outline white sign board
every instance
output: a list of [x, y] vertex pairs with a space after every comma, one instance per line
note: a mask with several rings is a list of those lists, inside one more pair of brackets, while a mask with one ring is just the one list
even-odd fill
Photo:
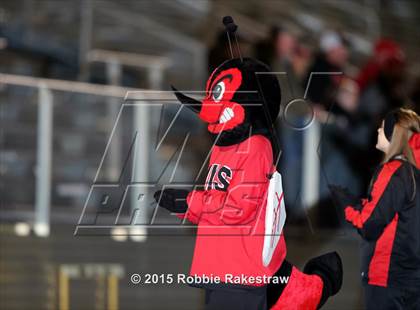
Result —
[[268, 266], [271, 260], [279, 241], [286, 219], [286, 213], [284, 201], [284, 196], [282, 186], [282, 179], [280, 174], [276, 171], [271, 177], [268, 190], [266, 211], [265, 224], [265, 230], [264, 243], [262, 255], [262, 261], [264, 266]]

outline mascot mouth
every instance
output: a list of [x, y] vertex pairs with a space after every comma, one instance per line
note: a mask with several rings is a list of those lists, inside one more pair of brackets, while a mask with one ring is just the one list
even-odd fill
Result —
[[228, 107], [223, 110], [222, 114], [219, 119], [219, 123], [225, 123], [227, 122], [234, 117], [234, 113], [232, 109]]
[[212, 133], [217, 134], [225, 130], [229, 130], [235, 127], [243, 122], [245, 115], [245, 111], [243, 107], [239, 104], [231, 102], [228, 106], [223, 108], [216, 122], [210, 122], [208, 126], [208, 131]]

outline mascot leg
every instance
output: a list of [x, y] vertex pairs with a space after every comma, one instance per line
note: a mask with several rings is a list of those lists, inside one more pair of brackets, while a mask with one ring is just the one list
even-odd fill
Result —
[[269, 309], [274, 310], [313, 310], [318, 309], [326, 302], [329, 297], [334, 295], [340, 290], [342, 283], [342, 262], [336, 251], [319, 256], [308, 261], [304, 268], [304, 272], [302, 272], [285, 260], [282, 265], [275, 275], [280, 278], [289, 277], [287, 283], [270, 284], [267, 289], [267, 301]]

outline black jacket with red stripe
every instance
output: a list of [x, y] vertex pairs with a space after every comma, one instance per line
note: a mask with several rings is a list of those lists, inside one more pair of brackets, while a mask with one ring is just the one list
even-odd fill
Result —
[[359, 206], [349, 206], [345, 208], [346, 220], [356, 227], [362, 238], [362, 276], [365, 282], [371, 285], [397, 287], [420, 287], [420, 193], [419, 170], [402, 157], [396, 157], [378, 168], [373, 176], [367, 199], [363, 199]]

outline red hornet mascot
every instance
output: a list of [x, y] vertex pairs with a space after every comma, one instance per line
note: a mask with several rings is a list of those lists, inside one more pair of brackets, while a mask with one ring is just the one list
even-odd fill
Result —
[[[190, 275], [202, 278], [218, 278], [222, 282], [194, 285], [204, 288], [206, 293], [205, 309], [229, 310], [242, 309], [252, 310], [277, 309], [316, 309], [322, 306], [328, 298], [340, 290], [342, 279], [341, 261], [337, 253], [329, 253], [310, 260], [302, 272], [285, 260], [286, 246], [282, 230], [285, 220], [284, 202], [280, 176], [273, 161], [277, 158], [276, 143], [273, 133], [273, 124], [279, 113], [281, 93], [277, 78], [266, 65], [254, 59], [240, 57], [226, 61], [213, 72], [207, 82], [205, 98], [200, 102], [181, 93], [174, 88], [177, 99], [197, 113], [199, 118], [208, 124], [208, 130], [215, 140], [209, 162], [209, 169], [204, 190], [165, 189], [155, 193], [154, 197], [160, 206], [176, 213], [198, 225], [196, 244]], [[229, 40], [237, 28], [230, 17], [225, 17], [224, 22]]]

